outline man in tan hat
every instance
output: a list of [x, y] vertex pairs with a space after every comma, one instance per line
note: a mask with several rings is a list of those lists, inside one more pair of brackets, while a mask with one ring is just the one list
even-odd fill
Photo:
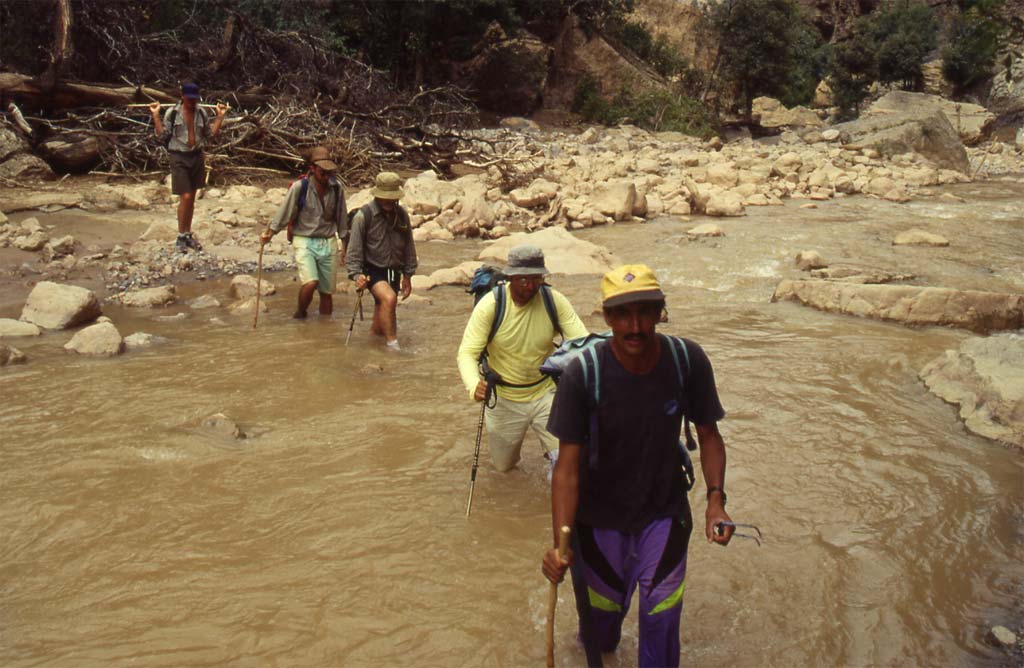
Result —
[[554, 462], [558, 453], [558, 441], [546, 428], [555, 388], [553, 380], [539, 371], [539, 367], [555, 349], [554, 338], [560, 334], [566, 340], [585, 336], [589, 333], [565, 295], [545, 284], [547, 272], [543, 251], [534, 245], [518, 245], [509, 250], [507, 264], [502, 272], [507, 278], [507, 283], [484, 295], [475, 307], [465, 328], [457, 356], [458, 367], [464, 384], [473, 401], [485, 401], [487, 384], [481, 377], [480, 367], [485, 366], [499, 375], [494, 403], [485, 410], [488, 444], [493, 466], [500, 471], [510, 471], [520, 461], [522, 444], [529, 429], [535, 433], [549, 462]]
[[308, 174], [294, 182], [268, 227], [260, 235], [261, 246], [268, 243], [275, 233], [287, 228], [294, 251], [300, 282], [295, 318], [305, 318], [315, 292], [319, 294], [319, 314], [331, 315], [333, 308], [333, 294], [336, 287], [337, 267], [344, 262], [346, 241], [348, 237], [346, 204], [342, 187], [336, 176], [337, 168], [325, 147], [315, 147], [310, 154], [310, 169]]
[[589, 665], [600, 665], [601, 653], [615, 651], [634, 592], [639, 589], [639, 666], [679, 666], [680, 656], [680, 627], [689, 540], [693, 524], [683, 471], [688, 456], [679, 443], [684, 421], [695, 424], [700, 446], [701, 469], [706, 486], [705, 538], [722, 546], [730, 541], [735, 529], [725, 509], [726, 450], [716, 423], [725, 416], [717, 394], [711, 363], [701, 347], [692, 341], [655, 333], [665, 306], [665, 297], [653, 272], [644, 265], [625, 265], [606, 274], [602, 279], [603, 315], [613, 335], [567, 365], [559, 383], [548, 427], [560, 440], [560, 455], [554, 471], [552, 489], [552, 516], [555, 546], [561, 526], [572, 526], [572, 554], [562, 560], [554, 548], [545, 553], [541, 567], [548, 580], [559, 582], [571, 564], [581, 634]]
[[388, 349], [398, 351], [396, 310], [398, 295], [404, 300], [412, 293], [411, 279], [417, 268], [418, 262], [408, 213], [397, 203], [404, 195], [401, 176], [392, 172], [381, 172], [376, 178], [374, 187], [371, 191], [375, 201], [357, 212], [352, 220], [350, 240], [346, 263], [349, 278], [355, 282], [358, 290], [369, 289], [375, 300], [375, 307], [371, 332], [385, 338]]

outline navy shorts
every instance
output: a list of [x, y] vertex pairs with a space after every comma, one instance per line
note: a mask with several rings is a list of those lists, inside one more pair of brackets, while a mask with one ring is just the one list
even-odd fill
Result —
[[385, 269], [368, 263], [365, 267], [365, 272], [369, 277], [369, 282], [368, 287], [372, 288], [372, 286], [381, 281], [385, 281], [392, 289], [396, 295], [400, 293], [401, 287], [402, 272], [398, 269]]

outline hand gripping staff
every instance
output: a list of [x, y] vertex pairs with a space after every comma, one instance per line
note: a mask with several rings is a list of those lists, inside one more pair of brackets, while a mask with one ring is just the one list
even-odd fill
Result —
[[479, 455], [486, 410], [489, 407], [493, 408], [496, 401], [495, 386], [500, 378], [497, 373], [485, 367], [484, 377], [486, 382], [486, 387], [485, 396], [482, 402], [481, 414], [479, 420], [471, 474], [469, 495], [466, 514], [467, 519], [470, 516], [472, 504], [479, 459]]
[[265, 244], [261, 237], [258, 258], [258, 274], [257, 279], [256, 302], [253, 325], [253, 329], [257, 329], [261, 291], [262, 267], [263, 255]]
[[353, 308], [353, 313], [345, 340], [345, 346], [348, 346], [353, 330], [355, 321], [357, 314], [360, 316], [360, 320], [362, 320], [362, 315], [363, 311], [362, 306], [362, 299], [364, 290], [360, 289], [358, 292], [358, 298], [357, 307]]
[[[557, 583], [552, 582], [550, 585], [547, 624], [547, 668], [554, 668], [554, 621], [557, 602]], [[568, 526], [562, 526], [560, 530], [559, 537], [558, 554], [561, 559], [565, 559], [567, 553], [569, 538], [571, 530]]]

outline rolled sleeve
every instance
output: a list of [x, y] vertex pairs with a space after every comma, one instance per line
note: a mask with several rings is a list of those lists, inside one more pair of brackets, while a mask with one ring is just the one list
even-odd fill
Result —
[[297, 212], [298, 199], [301, 188], [301, 179], [292, 184], [288, 191], [284, 200], [278, 208], [276, 213], [269, 223], [269, 228], [275, 233], [280, 231], [286, 227], [289, 221], [293, 219]]

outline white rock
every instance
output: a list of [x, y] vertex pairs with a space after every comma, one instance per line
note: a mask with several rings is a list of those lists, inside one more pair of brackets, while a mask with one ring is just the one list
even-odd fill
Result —
[[725, 217], [742, 216], [745, 212], [741, 199], [732, 193], [727, 192], [725, 193], [716, 193], [712, 194], [707, 203], [705, 213], [710, 216]]
[[[237, 275], [232, 278], [230, 288], [230, 292], [232, 296], [238, 299], [244, 299], [255, 296], [257, 291], [257, 278], [249, 275]], [[259, 289], [262, 296], [268, 296], [276, 293], [276, 286], [264, 278], [260, 283]]]
[[41, 333], [41, 329], [32, 323], [6, 318], [0, 318], [0, 339], [4, 338], [8, 338], [32, 336], [39, 336]]
[[123, 293], [121, 296], [121, 303], [128, 307], [145, 308], [150, 308], [168, 305], [176, 301], [176, 288], [172, 285], [167, 285]]
[[85, 288], [44, 281], [37, 284], [29, 294], [21, 315], [21, 319], [35, 324], [46, 329], [64, 329], [93, 321], [103, 313], [95, 293]]
[[798, 268], [804, 271], [809, 271], [813, 269], [827, 268], [828, 264], [817, 251], [800, 251], [795, 257], [795, 263]]
[[940, 247], [949, 246], [949, 241], [943, 237], [920, 229], [915, 228], [899, 233], [893, 240], [892, 245], [902, 246], [909, 245], [919, 245]]
[[126, 350], [133, 350], [151, 346], [155, 344], [164, 342], [168, 339], [151, 334], [142, 332], [136, 332], [124, 338], [124, 342]]
[[76, 333], [72, 339], [63, 347], [67, 350], [73, 351], [79, 354], [104, 357], [113, 357], [123, 352], [125, 344], [116, 327], [111, 323], [99, 323], [85, 328]]
[[687, 230], [687, 235], [694, 237], [718, 237], [725, 236], [724, 231], [718, 225], [710, 223], [706, 223]]

